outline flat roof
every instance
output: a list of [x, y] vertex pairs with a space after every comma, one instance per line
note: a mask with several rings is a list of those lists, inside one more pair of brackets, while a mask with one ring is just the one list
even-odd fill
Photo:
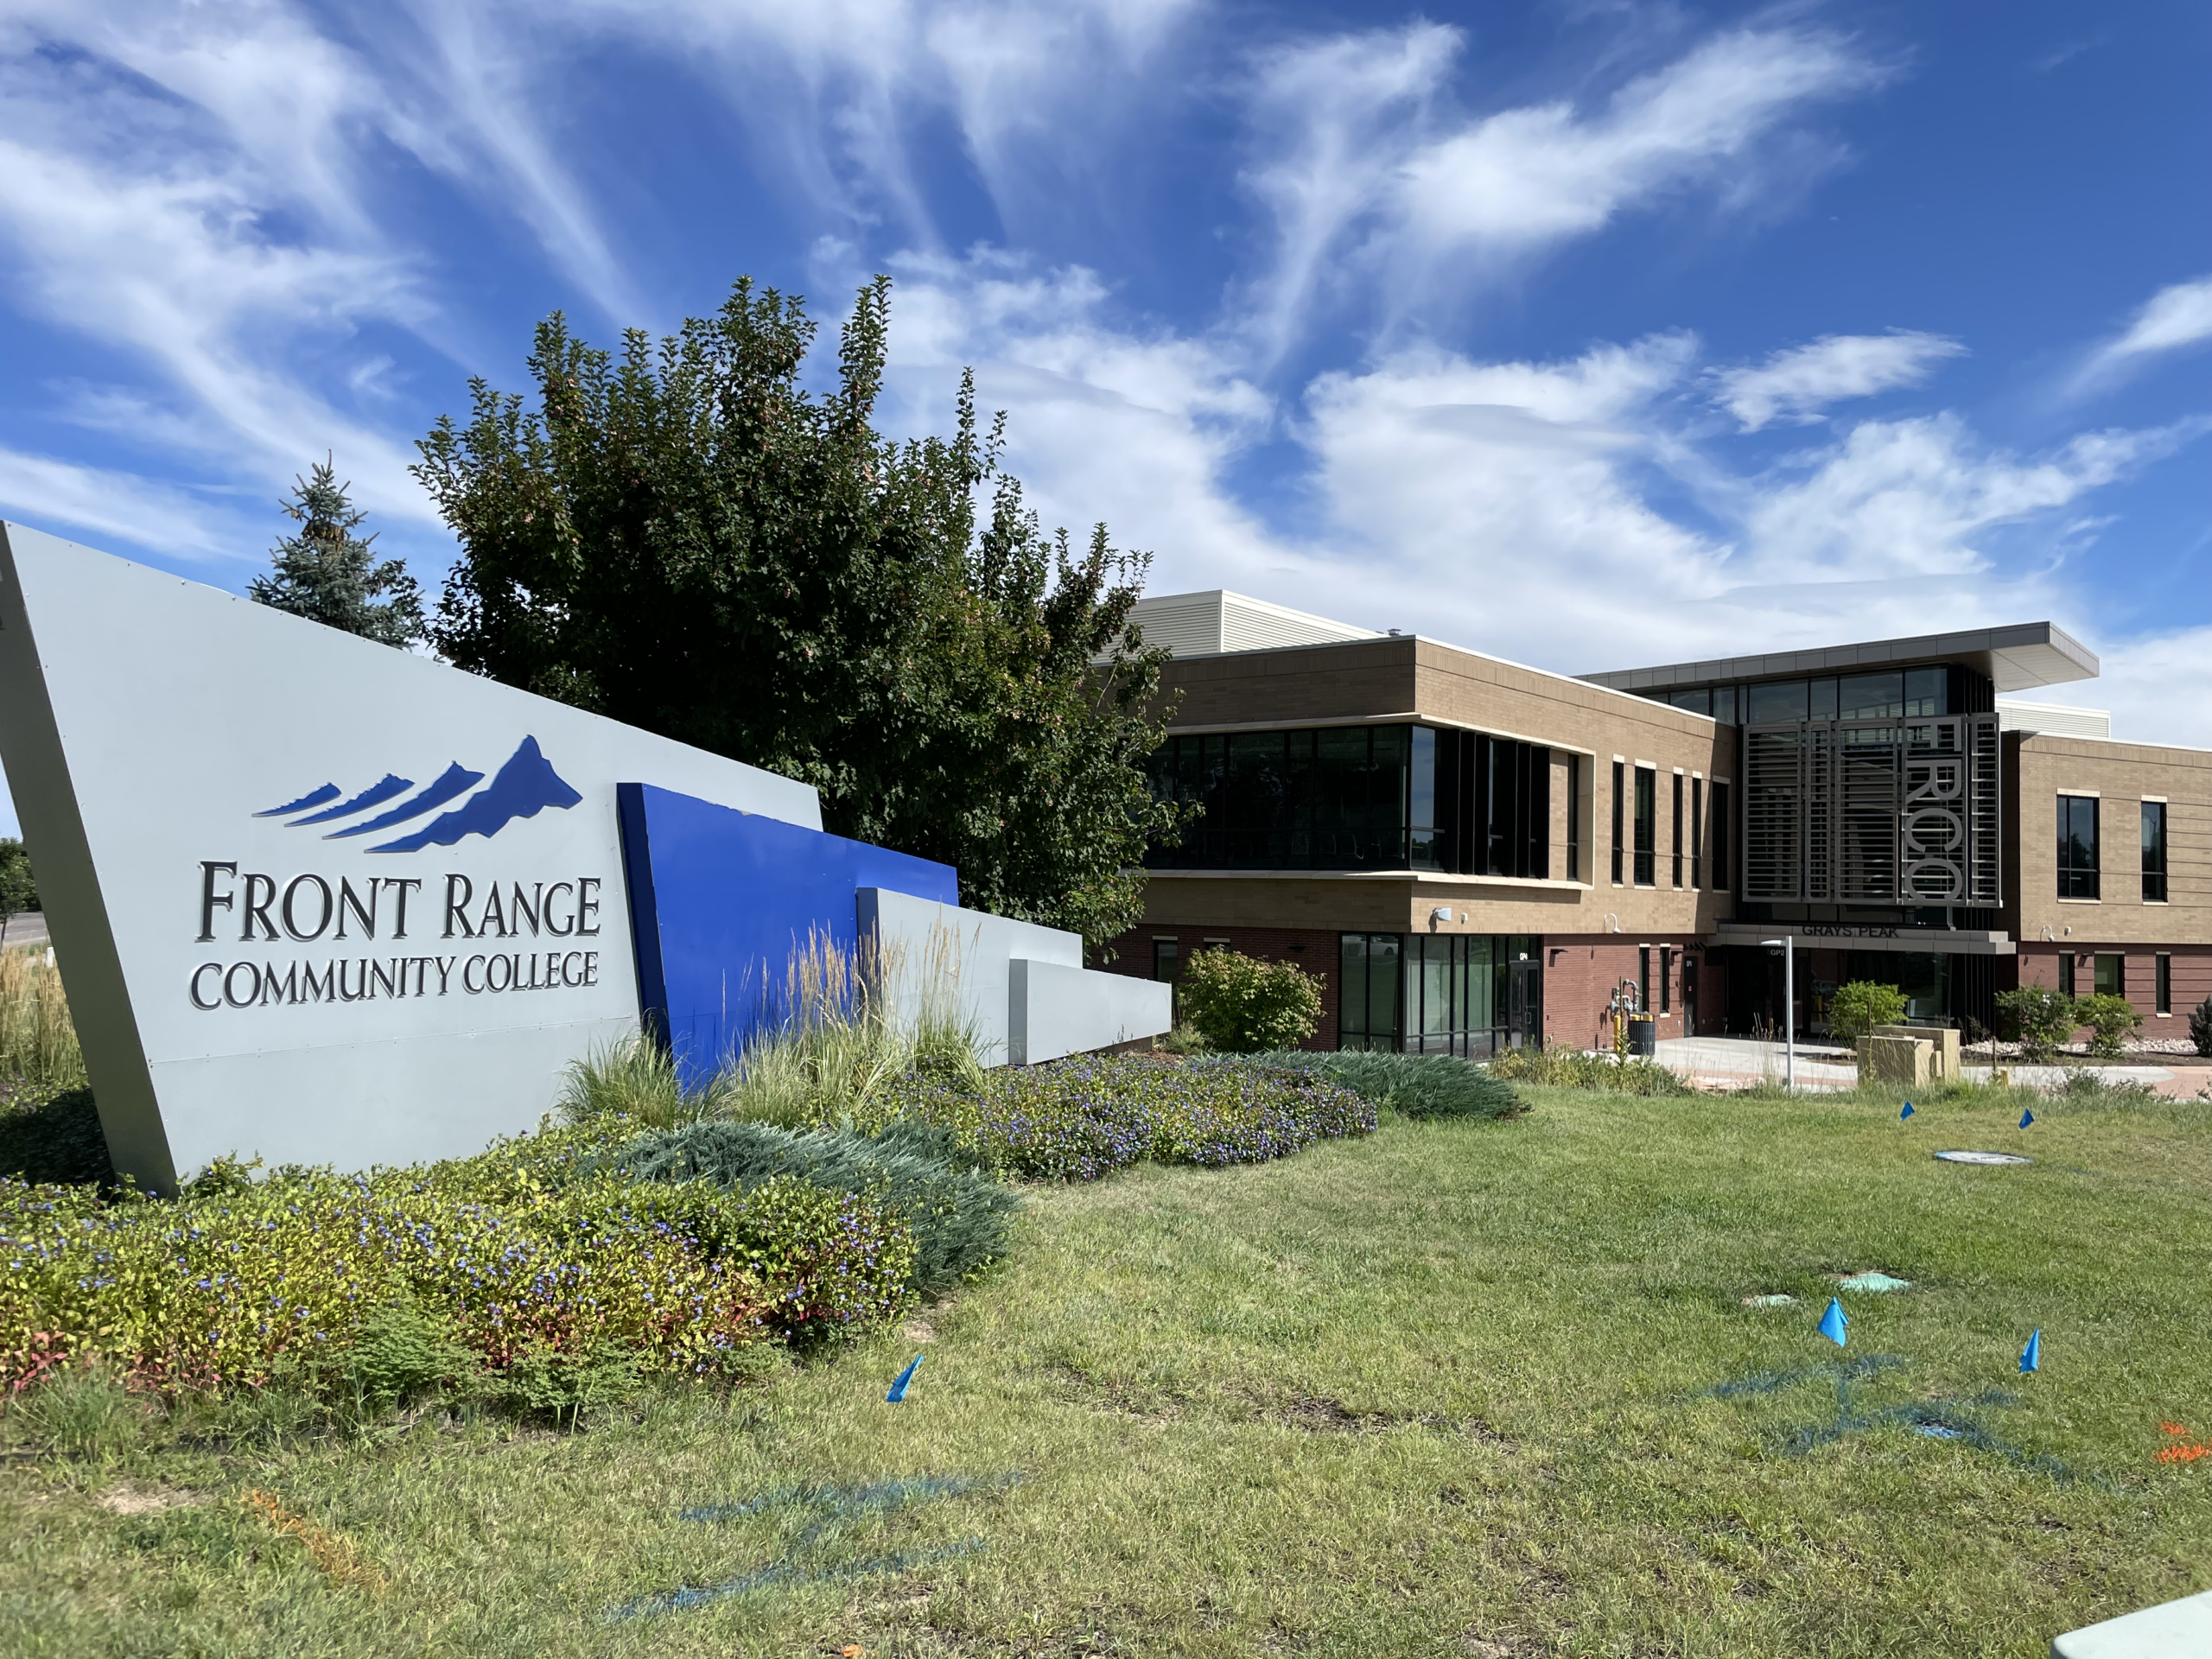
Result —
[[1993, 681], [1997, 692], [2008, 692], [2097, 677], [2101, 667], [2095, 654], [2048, 620], [1864, 643], [1586, 674], [1579, 677], [1598, 685], [1634, 693], [1724, 683], [1792, 678], [1885, 666], [1941, 662], [1968, 665]]

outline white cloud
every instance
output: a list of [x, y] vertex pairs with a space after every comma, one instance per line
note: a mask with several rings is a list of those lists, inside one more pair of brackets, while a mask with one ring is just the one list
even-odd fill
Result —
[[211, 511], [208, 504], [164, 482], [121, 472], [89, 467], [0, 447], [0, 502], [7, 505], [7, 515], [115, 537], [185, 557], [219, 556], [226, 544], [222, 533], [226, 514]]
[[1843, 37], [1824, 31], [1789, 27], [1731, 31], [1623, 86], [1600, 107], [1586, 111], [1562, 99], [1447, 121], [1434, 108], [1463, 40], [1456, 30], [1422, 23], [1328, 38], [1263, 56], [1251, 102], [1255, 129], [1273, 149], [1247, 179], [1276, 219], [1275, 266], [1263, 283], [1268, 332], [1277, 348], [1316, 289], [1325, 259], [1348, 240], [1358, 244], [1355, 263], [1388, 290], [1434, 290], [1603, 228], [1618, 214], [1693, 185], [1719, 181], [1739, 200], [1779, 149], [1774, 135], [1812, 105], [1865, 92], [1890, 74]]
[[2122, 741], [2212, 749], [2212, 626], [2157, 633], [2099, 648], [2101, 675], [2094, 682], [2052, 688], [2046, 693], [2030, 694], [2037, 700], [2107, 708], [2112, 712], [2113, 737]]
[[1954, 340], [1926, 333], [1895, 330], [1882, 335], [1831, 335], [1774, 353], [1762, 365], [1717, 372], [1713, 377], [1719, 400], [1748, 431], [1758, 430], [1778, 417], [1803, 424], [1815, 420], [1828, 404], [1923, 383], [1936, 362], [1963, 354], [1966, 347]]
[[2092, 378], [2105, 377], [2146, 358], [2189, 348], [2212, 340], [2212, 276], [2195, 281], [2171, 285], [2159, 291], [2140, 308], [2124, 332], [2100, 349], [2091, 359], [2086, 374]]

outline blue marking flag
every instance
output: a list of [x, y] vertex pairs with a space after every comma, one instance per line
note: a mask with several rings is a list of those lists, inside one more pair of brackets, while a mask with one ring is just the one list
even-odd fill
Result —
[[1900, 1115], [1901, 1121], [1908, 1119], [1915, 1114], [1915, 1109], [1910, 1102], [1905, 1102]]
[[887, 1396], [887, 1402], [893, 1403], [902, 1402], [907, 1393], [911, 1381], [922, 1361], [923, 1355], [918, 1355], [897, 1377]]
[[2018, 1127], [2023, 1130], [2036, 1122], [2031, 1109], [2024, 1109]]
[[2040, 1359], [2040, 1330], [2038, 1326], [2033, 1332], [2020, 1356], [2018, 1364], [2019, 1372], [2024, 1374], [2039, 1371]]
[[1839, 1298], [1832, 1298], [1818, 1325], [1819, 1332], [1840, 1347], [1846, 1345], [1848, 1319], [1841, 1306]]

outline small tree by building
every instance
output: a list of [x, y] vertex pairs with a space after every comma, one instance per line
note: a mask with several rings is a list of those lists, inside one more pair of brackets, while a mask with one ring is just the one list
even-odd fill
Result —
[[4, 944], [8, 925], [16, 915], [40, 909], [38, 893], [24, 845], [18, 838], [0, 837], [0, 944]]
[[1997, 994], [1995, 1000], [2001, 1030], [2020, 1044], [2024, 1057], [2037, 1061], [2050, 1058], [2060, 1046], [2069, 1041], [2081, 1021], [2075, 999], [2050, 986], [2031, 984]]
[[2093, 1032], [2088, 1048], [2093, 1055], [2103, 1059], [2120, 1057], [2126, 1037], [2144, 1025], [2144, 1017], [2126, 997], [2107, 993], [2077, 1001], [2075, 1017]]
[[1852, 982], [1842, 986], [1836, 993], [1829, 1009], [1828, 1023], [1834, 1039], [1846, 1044], [1853, 1043], [1878, 1026], [1898, 1024], [1907, 1015], [1907, 1000], [1898, 987], [1868, 982]]
[[2197, 1054], [2201, 1056], [2212, 1057], [2212, 996], [2209, 996], [2191, 1012], [2189, 1020], [2189, 1028], [2192, 1042]]
[[425, 621], [418, 586], [398, 559], [378, 561], [372, 551], [374, 535], [363, 538], [353, 534], [366, 516], [349, 503], [349, 485], [338, 482], [328, 458], [303, 480], [296, 478], [296, 494], [279, 505], [302, 529], [283, 538], [272, 550], [273, 575], [253, 578], [247, 591], [254, 601], [402, 650], [425, 637]]
[[1196, 952], [1185, 965], [1177, 989], [1184, 1019], [1212, 1048], [1230, 1052], [1255, 1052], [1296, 1047], [1313, 1033], [1321, 1015], [1320, 979], [1290, 963], [1269, 963], [1230, 950], [1217, 948]]

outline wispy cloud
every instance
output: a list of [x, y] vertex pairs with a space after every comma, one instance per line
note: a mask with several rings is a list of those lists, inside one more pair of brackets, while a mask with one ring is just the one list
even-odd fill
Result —
[[1897, 330], [1883, 335], [1832, 335], [1777, 353], [1759, 365], [1716, 371], [1712, 378], [1719, 402], [1737, 417], [1745, 431], [1757, 431], [1777, 419], [1809, 424], [1828, 404], [1924, 382], [1936, 363], [1963, 354], [1966, 348], [1956, 340], [1932, 334]]
[[1739, 201], [1770, 161], [1765, 140], [1815, 105], [1868, 92], [1894, 73], [1841, 35], [1789, 26], [1726, 32], [1632, 79], [1590, 108], [1561, 99], [1471, 118], [1439, 111], [1462, 39], [1454, 29], [1419, 23], [1314, 41], [1263, 56], [1252, 99], [1255, 130], [1270, 143], [1269, 159], [1249, 171], [1249, 184], [1274, 215], [1277, 243], [1274, 270], [1262, 284], [1268, 331], [1278, 347], [1317, 290], [1326, 260], [1349, 241], [1369, 280], [1397, 295], [1433, 292], [1602, 230], [1618, 216], [1702, 184], [1720, 183]]
[[2088, 380], [2109, 378], [2140, 364], [2144, 359], [2195, 347], [2212, 340], [2212, 276], [2164, 288], [2140, 308], [2126, 328], [2092, 355], [2084, 374]]

